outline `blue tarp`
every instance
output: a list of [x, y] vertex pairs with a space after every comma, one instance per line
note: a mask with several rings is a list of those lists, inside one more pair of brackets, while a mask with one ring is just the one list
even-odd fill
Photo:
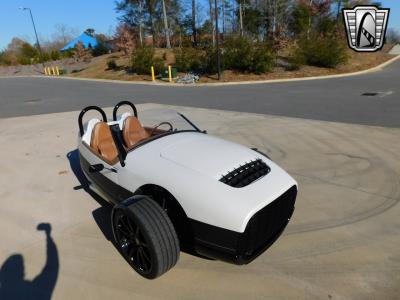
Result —
[[74, 46], [79, 42], [81, 42], [85, 48], [90, 48], [88, 47], [95, 48], [98, 43], [96, 38], [85, 33], [84, 33], [69, 43], [61, 49], [59, 50], [61, 51], [65, 51], [76, 47]]

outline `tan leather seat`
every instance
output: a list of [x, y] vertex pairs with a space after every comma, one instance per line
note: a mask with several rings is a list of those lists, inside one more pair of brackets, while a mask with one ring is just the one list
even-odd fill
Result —
[[142, 140], [146, 139], [150, 137], [150, 135], [140, 123], [138, 119], [137, 118], [133, 116], [129, 116], [124, 120], [123, 133], [123, 137], [126, 144], [129, 149]]
[[102, 157], [110, 164], [116, 163], [118, 159], [118, 152], [112, 136], [111, 130], [109, 126], [106, 122], [98, 122], [95, 126], [92, 132], [92, 135], [90, 147]]

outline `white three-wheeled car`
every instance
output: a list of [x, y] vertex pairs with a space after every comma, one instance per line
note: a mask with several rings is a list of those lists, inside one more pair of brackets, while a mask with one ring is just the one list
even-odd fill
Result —
[[[115, 241], [124, 257], [138, 273], [147, 278], [154, 278], [164, 273], [176, 264], [181, 248], [211, 258], [241, 264], [249, 263], [268, 248], [282, 233], [293, 213], [297, 191], [297, 182], [264, 154], [255, 149], [250, 149], [244, 146], [212, 136], [199, 129], [184, 115], [171, 110], [150, 110], [142, 112], [139, 118], [135, 105], [123, 100], [114, 107], [112, 121], [108, 121], [105, 112], [97, 106], [89, 106], [81, 111], [78, 122], [80, 131], [78, 146], [81, 167], [90, 184], [91, 189], [114, 205], [112, 213], [112, 225]], [[97, 110], [102, 119], [91, 119], [84, 126], [83, 117], [88, 110]], [[131, 106], [132, 111], [118, 116], [118, 108], [123, 105]]]

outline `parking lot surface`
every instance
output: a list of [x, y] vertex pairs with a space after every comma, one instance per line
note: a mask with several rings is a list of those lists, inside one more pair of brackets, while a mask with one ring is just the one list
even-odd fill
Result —
[[[182, 252], [178, 264], [161, 278], [151, 281], [142, 278], [131, 269], [112, 244], [109, 215], [110, 208], [81, 188], [79, 164], [76, 149], [78, 111], [0, 119], [0, 167], [2, 171], [0, 175], [0, 252], [1, 276], [8, 279], [6, 288], [19, 288], [25, 284], [31, 284], [33, 293], [50, 292], [54, 299], [396, 299], [400, 293], [400, 167], [400, 129], [379, 127], [227, 111], [184, 107], [176, 107], [209, 133], [252, 147], [259, 148], [290, 173], [299, 182], [299, 193], [293, 217], [282, 237], [265, 253], [248, 265], [238, 266], [200, 258]], [[42, 222], [50, 222], [52, 229], [50, 237], [56, 247], [45, 248], [49, 240], [43, 232], [35, 229]], [[24, 266], [24, 274], [15, 275], [15, 254], [21, 254]], [[138, 106], [139, 111], [150, 108], [163, 106], [158, 104], [143, 104]], [[46, 279], [47, 284], [38, 289], [36, 275]]]

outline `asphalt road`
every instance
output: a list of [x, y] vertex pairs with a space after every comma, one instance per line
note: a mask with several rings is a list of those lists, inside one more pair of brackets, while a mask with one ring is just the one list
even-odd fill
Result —
[[[139, 84], [131, 84], [70, 80], [58, 78], [0, 78], [0, 117], [7, 117], [29, 115], [78, 110], [87, 105], [112, 106], [119, 100], [131, 100], [136, 103], [156, 103], [228, 110], [294, 117], [319, 120], [393, 127], [400, 127], [400, 61], [396, 61], [382, 71], [363, 75], [341, 78], [294, 82], [220, 86], [190, 86], [186, 87], [154, 86]], [[362, 96], [363, 93], [374, 93], [383, 92], [375, 96]]]

